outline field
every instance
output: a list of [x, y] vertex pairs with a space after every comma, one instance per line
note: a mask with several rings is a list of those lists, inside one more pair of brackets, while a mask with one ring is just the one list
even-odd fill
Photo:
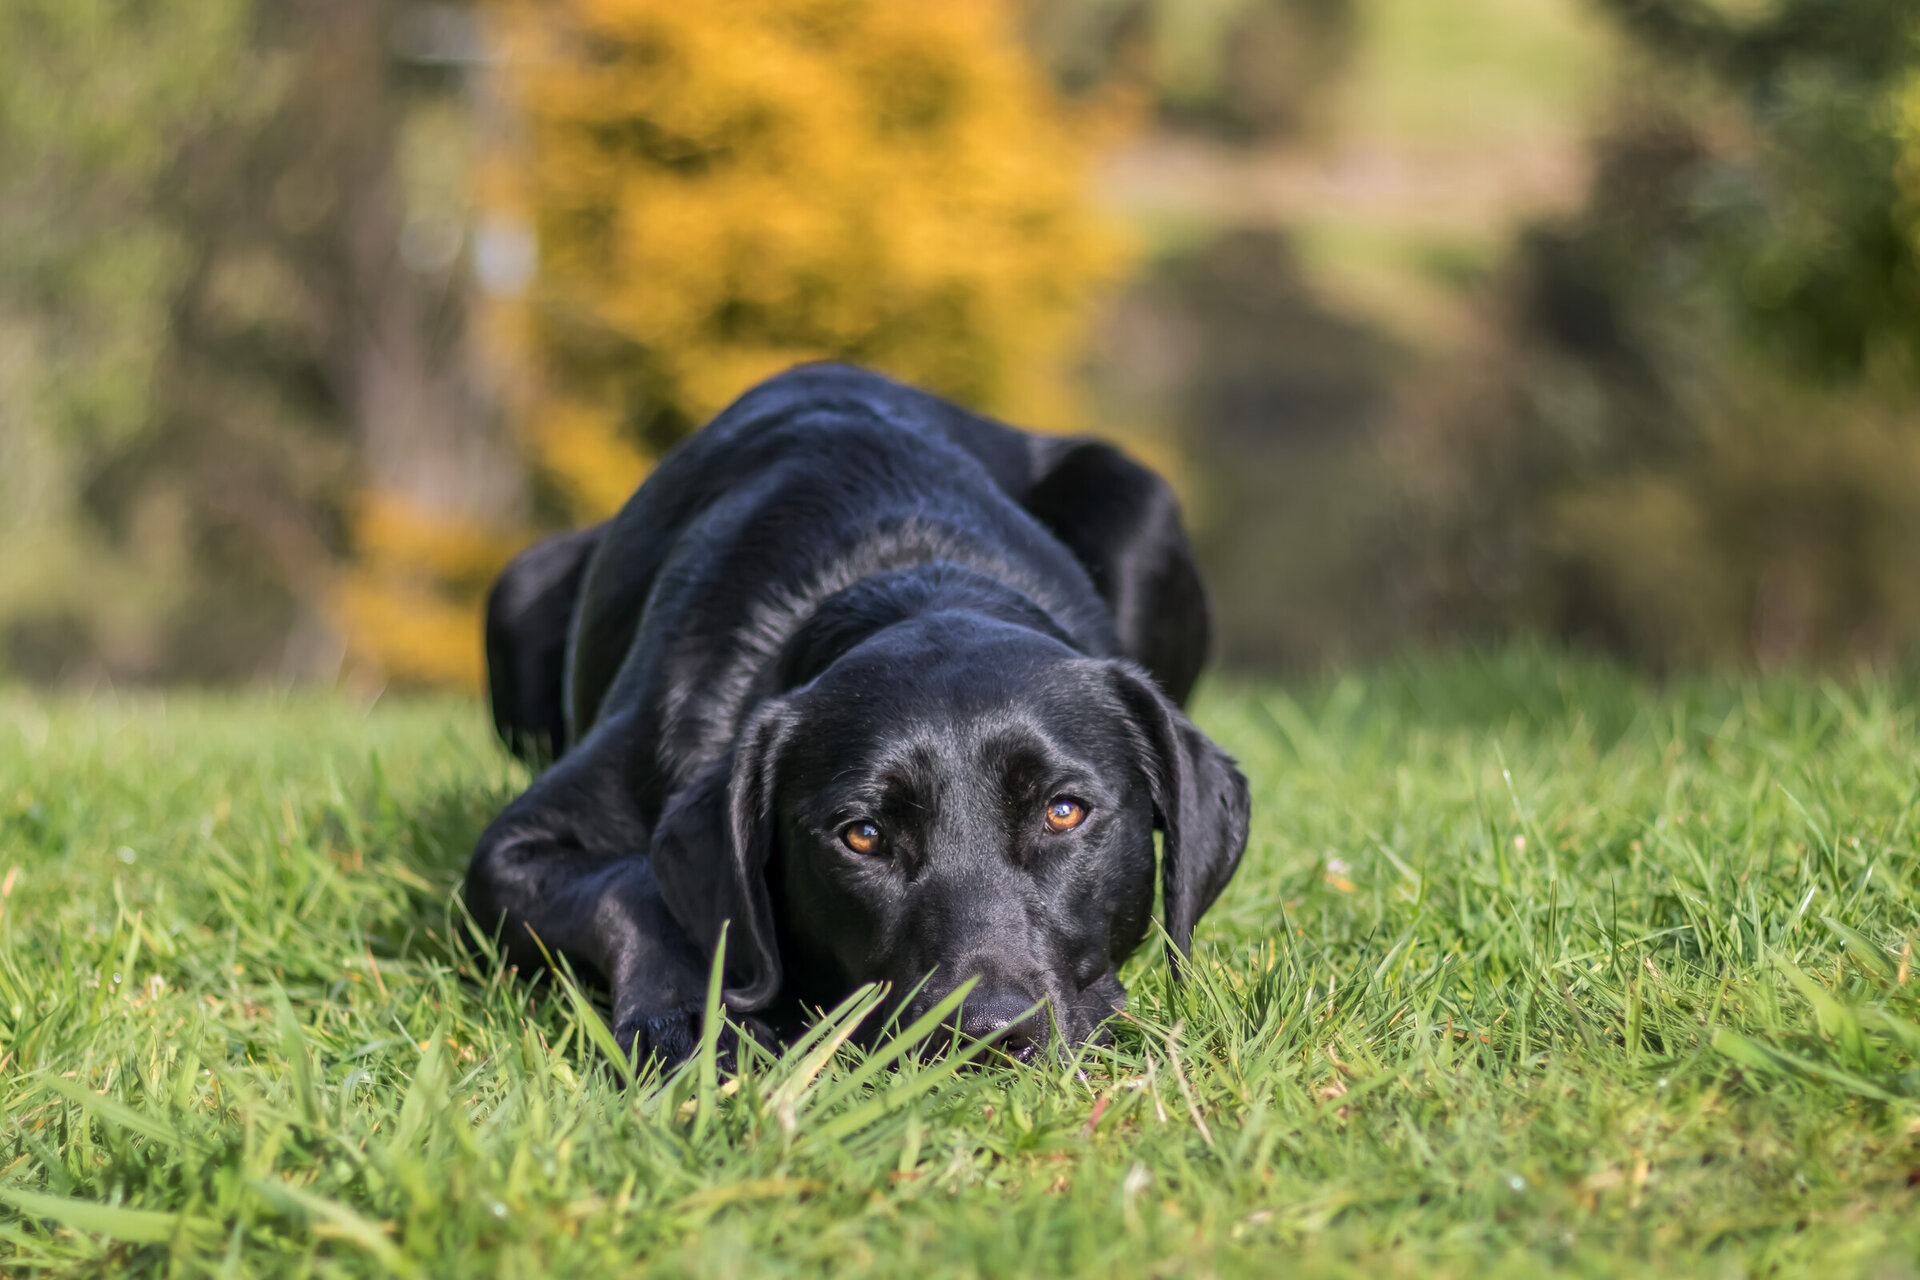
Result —
[[830, 1051], [853, 1014], [827, 1020], [816, 1043], [727, 1081], [710, 1059], [631, 1081], [597, 1047], [606, 1035], [590, 991], [514, 979], [457, 943], [455, 887], [473, 836], [524, 778], [493, 744], [475, 703], [286, 697], [0, 695], [0, 1269], [12, 1275], [1285, 1275], [1796, 1274], [1907, 1276], [1920, 1250], [1920, 990], [1911, 951], [1920, 878], [1920, 685], [1889, 677], [1643, 682], [1613, 669], [1523, 652], [1416, 662], [1307, 687], [1215, 683], [1196, 712], [1253, 778], [1256, 831], [1240, 876], [1202, 926], [1190, 981], [1175, 986], [1154, 947], [1130, 966], [1133, 1005], [1111, 1048], [1043, 1066], [957, 1068], [953, 1056]]

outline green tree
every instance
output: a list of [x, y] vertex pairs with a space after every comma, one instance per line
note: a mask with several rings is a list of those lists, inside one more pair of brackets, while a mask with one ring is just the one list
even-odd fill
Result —
[[19, 0], [0, 8], [0, 217], [0, 532], [10, 552], [0, 564], [0, 659], [50, 674], [102, 636], [118, 660], [141, 663], [144, 620], [168, 605], [174, 575], [150, 571], [174, 552], [148, 543], [145, 557], [123, 554], [91, 517], [86, 492], [102, 461], [137, 446], [168, 347], [172, 301], [193, 265], [190, 238], [157, 211], [156, 199], [184, 139], [223, 127], [248, 107], [230, 72], [246, 43], [250, 0], [194, 0], [161, 8], [117, 0]]
[[[160, 8], [127, 0], [22, 0], [0, 19], [0, 312], [0, 524], [14, 553], [0, 569], [0, 660], [28, 674], [210, 680], [326, 673], [339, 668], [340, 564], [364, 539], [363, 511], [395, 493], [448, 519], [519, 521], [521, 473], [467, 343], [465, 250], [471, 199], [464, 49], [416, 26], [419, 12], [458, 26], [460, 10], [376, 0], [189, 0]], [[466, 671], [478, 667], [478, 639], [469, 640]]]
[[1410, 587], [1432, 624], [1450, 630], [1530, 624], [1655, 661], [1829, 660], [1920, 651], [1920, 589], [1909, 569], [1920, 552], [1920, 423], [1910, 405], [1920, 374], [1920, 260], [1911, 107], [1920, 61], [1920, 13], [1880, 0], [1791, 0], [1738, 8], [1680, 0], [1596, 0], [1634, 40], [1643, 73], [1623, 92], [1598, 145], [1591, 195], [1579, 213], [1532, 228], [1511, 257], [1486, 345], [1394, 442], [1413, 511]]
[[1360, 38], [1357, 0], [1038, 0], [1030, 6], [1027, 24], [1030, 41], [1064, 87], [1073, 93], [1119, 82], [1148, 98], [1163, 124], [1240, 143], [1292, 138], [1326, 121], [1333, 88]]
[[1737, 145], [1703, 145], [1688, 179], [1683, 230], [1695, 261], [1761, 352], [1829, 382], [1876, 375], [1879, 370], [1920, 378], [1920, 196], [1913, 183], [1911, 119], [1902, 107], [1920, 69], [1920, 11], [1892, 0], [1783, 0], [1763, 6], [1710, 4], [1703, 0], [1595, 0], [1652, 57], [1710, 79], [1744, 136]]

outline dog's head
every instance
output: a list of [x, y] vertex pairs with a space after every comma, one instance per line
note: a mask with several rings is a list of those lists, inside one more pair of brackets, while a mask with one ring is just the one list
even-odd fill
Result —
[[1055, 1026], [1069, 1042], [1088, 1039], [1125, 998], [1116, 970], [1147, 934], [1155, 888], [1154, 829], [1164, 832], [1161, 873], [1166, 933], [1184, 954], [1196, 922], [1231, 877], [1246, 843], [1249, 803], [1245, 780], [1231, 762], [1132, 664], [1088, 658], [1037, 631], [958, 613], [888, 627], [848, 650], [804, 686], [759, 708], [726, 757], [670, 802], [652, 844], [656, 875], [677, 918], [707, 947], [729, 920], [726, 1001], [738, 1013], [763, 1008], [778, 994], [827, 1005], [866, 980], [919, 989], [907, 1014], [925, 1009], [969, 977], [981, 980], [964, 1005], [962, 1030], [977, 1036], [1010, 1024], [1001, 1043], [1017, 1056], [1031, 1056]]

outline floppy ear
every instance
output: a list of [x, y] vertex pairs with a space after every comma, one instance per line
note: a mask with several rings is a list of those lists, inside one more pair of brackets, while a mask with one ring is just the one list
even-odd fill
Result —
[[789, 708], [778, 702], [761, 707], [742, 729], [731, 752], [715, 762], [669, 800], [650, 842], [652, 870], [671, 913], [710, 960], [724, 922], [729, 922], [722, 996], [728, 1008], [739, 1014], [763, 1008], [781, 988], [782, 976], [766, 874], [773, 838], [773, 789], [776, 760], [793, 722]]
[[1152, 794], [1157, 824], [1163, 831], [1162, 877], [1165, 927], [1171, 941], [1168, 956], [1177, 974], [1198, 920], [1219, 895], [1237, 868], [1248, 838], [1250, 803], [1248, 784], [1232, 759], [1189, 721], [1144, 673], [1128, 665], [1118, 667], [1121, 692], [1143, 735], [1147, 758], [1144, 763]]

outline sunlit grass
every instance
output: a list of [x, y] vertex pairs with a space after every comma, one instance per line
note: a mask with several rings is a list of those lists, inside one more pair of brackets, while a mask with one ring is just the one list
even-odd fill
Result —
[[734, 1080], [707, 1054], [671, 1074], [614, 1064], [594, 1001], [562, 983], [533, 987], [458, 946], [453, 891], [474, 835], [521, 782], [467, 702], [384, 703], [369, 710], [322, 698], [0, 699], [0, 1264], [21, 1274], [836, 1274], [1111, 1275], [1428, 1274], [1869, 1272], [1916, 1256], [1920, 1154], [1920, 981], [1913, 980], [1920, 729], [1907, 681], [1684, 682], [1657, 691], [1609, 668], [1517, 655], [1419, 663], [1309, 688], [1216, 684], [1197, 712], [1254, 779], [1256, 830], [1242, 874], [1203, 925], [1191, 982], [1175, 987], [1156, 953], [1136, 959], [1115, 1046], [1044, 1066], [969, 1068], [900, 1027], [863, 1052], [847, 1033], [884, 1011], [861, 993], [780, 1058], [751, 1054]]

